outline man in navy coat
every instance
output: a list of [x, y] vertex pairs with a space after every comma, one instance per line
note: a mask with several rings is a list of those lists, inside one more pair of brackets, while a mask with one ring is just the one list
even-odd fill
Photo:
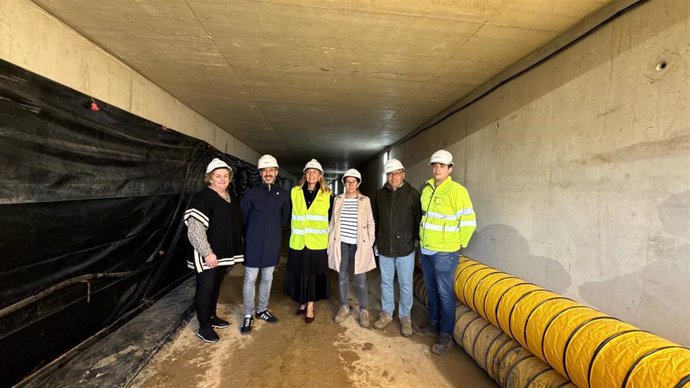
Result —
[[268, 309], [268, 302], [275, 267], [279, 261], [281, 243], [282, 229], [289, 225], [291, 209], [290, 193], [275, 185], [279, 167], [276, 159], [270, 155], [263, 155], [258, 161], [261, 182], [246, 192], [240, 202], [240, 207], [245, 217], [246, 244], [244, 265], [245, 271], [243, 286], [244, 319], [241, 329], [241, 334], [249, 334], [252, 328], [255, 310], [255, 294], [256, 282], [259, 272], [261, 272], [261, 280], [259, 288], [259, 304], [255, 314], [257, 318], [274, 324], [279, 321]]

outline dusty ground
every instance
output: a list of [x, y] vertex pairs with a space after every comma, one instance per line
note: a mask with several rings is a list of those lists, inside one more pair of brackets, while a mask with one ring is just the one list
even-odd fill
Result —
[[[479, 388], [496, 386], [476, 364], [456, 345], [446, 355], [439, 357], [429, 351], [435, 338], [418, 336], [407, 338], [400, 336], [397, 318], [383, 331], [360, 328], [356, 312], [341, 325], [332, 322], [338, 306], [336, 275], [331, 278], [332, 298], [316, 303], [314, 322], [306, 325], [302, 317], [295, 316], [296, 305], [282, 294], [284, 259], [274, 277], [270, 309], [281, 320], [274, 325], [257, 320], [251, 335], [244, 336], [239, 333], [242, 315], [242, 265], [236, 266], [228, 274], [223, 284], [218, 315], [232, 321], [229, 328], [217, 331], [222, 339], [217, 344], [206, 344], [196, 337], [197, 322], [195, 318], [184, 328], [176, 339], [157, 354], [132, 385], [139, 387], [217, 387], [240, 386], [275, 387], [323, 386], [338, 387], [465, 387]], [[369, 272], [369, 303], [373, 321], [380, 310], [378, 269]], [[420, 324], [426, 320], [426, 310], [416, 301], [412, 312], [413, 322]], [[352, 291], [349, 304], [356, 307], [357, 301]]]

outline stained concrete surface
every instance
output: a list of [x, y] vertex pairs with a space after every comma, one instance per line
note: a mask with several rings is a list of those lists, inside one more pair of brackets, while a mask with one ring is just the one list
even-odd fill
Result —
[[[503, 270], [556, 291], [551, 278], [570, 282], [563, 295], [686, 346], [690, 343], [690, 293], [688, 247], [690, 240], [687, 193], [690, 188], [690, 96], [688, 70], [690, 62], [690, 2], [681, 0], [656, 0], [644, 2], [535, 67], [504, 84], [437, 125], [404, 142], [390, 147], [388, 156], [398, 158], [406, 168], [406, 179], [415, 187], [431, 176], [427, 158], [441, 147], [454, 154], [453, 179], [468, 188], [477, 216], [478, 229], [465, 254], [486, 264], [500, 253], [493, 244], [509, 245], [511, 230], [489, 227], [499, 223], [515, 230], [515, 243], [522, 239], [535, 261], [515, 265], [517, 272], [506, 269], [515, 255], [512, 250], [503, 250]], [[381, 182], [370, 178], [384, 175], [381, 157], [357, 169], [366, 172], [360, 191], [370, 194]]]
[[[131, 385], [137, 387], [213, 387], [236, 386], [288, 387], [307, 386], [356, 387], [496, 387], [495, 383], [456, 345], [443, 357], [432, 354], [429, 349], [435, 338], [414, 335], [410, 338], [403, 338], [399, 332], [400, 327], [397, 318], [384, 330], [364, 329], [359, 326], [357, 313], [353, 313], [341, 326], [332, 321], [338, 306], [336, 273], [331, 278], [332, 295], [328, 300], [317, 302], [315, 310], [315, 321], [310, 325], [294, 314], [297, 306], [282, 293], [284, 259], [275, 273], [269, 308], [280, 320], [276, 325], [256, 320], [252, 333], [246, 337], [240, 334], [242, 314], [242, 266], [237, 266], [230, 271], [223, 284], [219, 305], [219, 314], [232, 322], [229, 328], [217, 331], [222, 339], [217, 344], [206, 344], [196, 337], [197, 323], [195, 318], [181, 330], [179, 336], [158, 353]], [[370, 312], [375, 320], [380, 308], [378, 268], [368, 275]], [[412, 310], [413, 323], [423, 323], [427, 317], [425, 308], [416, 300]], [[356, 307], [356, 297], [351, 292], [350, 305]]]
[[[329, 1], [313, 0], [267, 1], [149, 0], [145, 2], [120, 1], [98, 2], [47, 0], [33, 1], [189, 106], [258, 151], [278, 156], [283, 170], [301, 173], [305, 153], [323, 161], [327, 176], [332, 169], [343, 171], [346, 164], [354, 166], [408, 133], [520, 59], [547, 45], [582, 20], [586, 23], [594, 11], [618, 7], [612, 0], [560, 0], [557, 5], [546, 7], [532, 0], [493, 0], [457, 2], [380, 0], [376, 1]], [[86, 63], [87, 73], [101, 73], [101, 69]], [[344, 152], [334, 155], [332, 145], [337, 144]], [[211, 138], [214, 145], [222, 150], [223, 143]]]
[[[639, 321], [647, 329], [655, 333], [663, 333], [669, 322], [676, 322], [687, 329], [675, 335], [668, 335], [667, 338], [684, 346], [690, 346], [690, 322], [684, 315], [690, 308], [690, 290], [686, 285], [690, 275], [690, 246], [683, 234], [690, 230], [690, 189], [669, 197], [659, 209], [660, 230], [650, 236], [648, 250], [639, 252], [640, 256], [650, 259], [658, 258], [639, 270], [607, 280], [587, 282], [579, 287], [579, 294], [588, 302], [594, 305], [602, 304], [602, 299], [610, 298], [623, 299], [627, 297], [639, 301], [635, 309], [625, 305], [614, 305], [607, 313], [627, 321]], [[661, 278], [665, 281], [655, 280]]]
[[567, 271], [559, 261], [553, 259], [531, 254], [527, 239], [521, 235], [516, 229], [507, 225], [493, 224], [478, 228], [472, 238], [473, 245], [463, 251], [468, 257], [477, 257], [471, 248], [478, 245], [487, 247], [483, 252], [482, 263], [498, 269], [517, 277], [531, 280], [543, 287], [559, 294], [563, 294], [571, 284], [571, 279]]

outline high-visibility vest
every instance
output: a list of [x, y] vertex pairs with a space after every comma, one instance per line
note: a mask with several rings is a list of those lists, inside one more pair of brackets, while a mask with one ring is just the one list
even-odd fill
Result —
[[476, 227], [476, 216], [468, 193], [465, 187], [455, 182], [449, 177], [435, 188], [433, 178], [426, 182], [421, 194], [422, 218], [420, 228], [420, 239], [421, 247], [435, 252], [455, 252], [462, 248], [467, 246]]
[[328, 232], [329, 226], [328, 213], [330, 205], [330, 194], [319, 190], [311, 206], [307, 209], [302, 187], [294, 187], [291, 192], [292, 207], [291, 232], [289, 247], [295, 250], [302, 250], [305, 246], [310, 249], [316, 250], [327, 249], [328, 245]]

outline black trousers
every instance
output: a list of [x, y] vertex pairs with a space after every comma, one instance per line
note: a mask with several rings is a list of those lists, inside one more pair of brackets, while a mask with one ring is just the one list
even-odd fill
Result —
[[227, 269], [224, 265], [211, 269], [205, 270], [200, 273], [196, 273], [196, 284], [195, 307], [200, 328], [211, 328], [210, 319], [216, 316], [216, 308], [219, 296], [221, 285]]

